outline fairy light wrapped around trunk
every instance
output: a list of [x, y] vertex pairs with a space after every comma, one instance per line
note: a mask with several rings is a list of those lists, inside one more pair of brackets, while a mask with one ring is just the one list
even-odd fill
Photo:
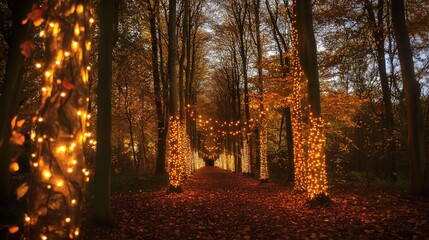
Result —
[[35, 119], [36, 127], [36, 134], [34, 138], [37, 144], [37, 150], [32, 156], [32, 172], [33, 180], [30, 187], [30, 201], [28, 213], [25, 217], [26, 225], [26, 239], [76, 239], [79, 235], [80, 218], [84, 186], [84, 182], [88, 179], [89, 171], [85, 168], [84, 151], [84, 144], [88, 135], [85, 131], [87, 119], [87, 105], [88, 57], [90, 44], [89, 40], [90, 17], [88, 2], [84, 0], [72, 0], [68, 1], [50, 0], [47, 4], [46, 16], [47, 20], [45, 28], [39, 35], [45, 38], [45, 62], [38, 67], [44, 68], [41, 106]]
[[267, 130], [267, 122], [266, 117], [264, 112], [263, 111], [261, 118], [261, 122], [260, 141], [261, 146], [260, 149], [261, 164], [260, 167], [260, 177], [261, 181], [267, 181], [269, 177], [268, 167], [267, 158], [267, 139], [268, 135]]
[[242, 162], [241, 160], [242, 166], [242, 172], [248, 174], [250, 173], [250, 165], [249, 150], [249, 146], [246, 139], [244, 138], [243, 142], [243, 146], [241, 150], [241, 154]]
[[182, 148], [183, 144], [181, 142], [183, 132], [180, 121], [178, 117], [170, 117], [170, 125], [168, 139], [169, 144], [168, 145], [169, 149], [168, 154], [168, 162], [169, 184], [169, 192], [180, 192], [182, 191], [181, 187], [184, 177], [185, 168], [183, 152], [184, 152]]
[[308, 187], [307, 185], [308, 195], [309, 199], [313, 199], [318, 196], [323, 195], [327, 196], [327, 178], [325, 158], [324, 150], [325, 142], [325, 137], [323, 133], [324, 124], [320, 117], [316, 118], [310, 112], [310, 128], [309, 143], [309, 147], [308, 176]]
[[300, 65], [298, 51], [297, 47], [298, 43], [298, 33], [296, 27], [296, 18], [295, 13], [292, 17], [292, 41], [293, 45], [292, 50], [292, 64], [293, 82], [292, 105], [292, 115], [293, 137], [294, 149], [295, 177], [295, 182], [294, 186], [295, 190], [300, 191], [306, 191], [306, 168], [304, 145], [303, 146], [304, 140], [303, 133], [302, 112], [301, 99], [302, 101], [301, 90], [301, 80], [303, 76], [302, 70]]

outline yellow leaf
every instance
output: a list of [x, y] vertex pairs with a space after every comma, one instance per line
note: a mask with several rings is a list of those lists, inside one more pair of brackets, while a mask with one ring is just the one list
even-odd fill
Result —
[[28, 191], [29, 187], [27, 183], [24, 183], [22, 184], [18, 187], [16, 191], [17, 195], [17, 200], [21, 199], [26, 193]]
[[13, 173], [18, 171], [19, 169], [19, 167], [18, 163], [14, 162], [12, 162], [9, 167], [10, 172]]

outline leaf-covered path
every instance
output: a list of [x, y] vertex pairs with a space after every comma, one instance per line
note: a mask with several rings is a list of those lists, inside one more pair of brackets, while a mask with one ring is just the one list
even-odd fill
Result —
[[85, 222], [83, 229], [84, 239], [429, 239], [429, 202], [427, 198], [419, 198], [393, 193], [367, 192], [355, 189], [331, 190], [332, 206], [323, 208], [311, 208], [305, 202], [305, 194], [295, 194], [290, 188], [271, 183], [261, 184], [254, 179], [225, 171], [215, 167], [204, 167], [189, 177], [184, 186], [184, 193], [166, 195], [165, 189], [147, 192], [120, 193], [114, 196], [113, 205], [117, 226], [111, 229], [100, 229]]

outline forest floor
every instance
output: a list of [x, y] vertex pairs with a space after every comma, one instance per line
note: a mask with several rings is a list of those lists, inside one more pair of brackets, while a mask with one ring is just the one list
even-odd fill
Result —
[[297, 194], [289, 187], [271, 183], [260, 184], [259, 180], [213, 167], [204, 167], [190, 176], [183, 186], [184, 193], [167, 195], [165, 187], [116, 192], [113, 197], [112, 204], [116, 223], [114, 228], [103, 229], [93, 225], [88, 218], [84, 219], [82, 226], [83, 239], [231, 239], [398, 239], [422, 239], [429, 240], [429, 198], [415, 197], [402, 193], [386, 192], [356, 188], [334, 187], [328, 191], [333, 202], [330, 206], [312, 207], [307, 203], [305, 194]]

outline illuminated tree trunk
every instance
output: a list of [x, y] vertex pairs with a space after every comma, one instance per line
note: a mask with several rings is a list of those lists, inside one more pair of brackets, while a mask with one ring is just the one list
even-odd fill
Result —
[[100, 224], [109, 225], [113, 224], [113, 218], [111, 208], [111, 172], [112, 150], [111, 138], [112, 130], [111, 87], [112, 89], [112, 51], [114, 46], [114, 42], [115, 35], [114, 31], [115, 19], [117, 12], [115, 1], [105, 0], [101, 0], [99, 4], [99, 11], [100, 33], [98, 55], [98, 75], [97, 98], [97, 142], [96, 161], [94, 183], [94, 203], [93, 216], [95, 221]]
[[302, 118], [302, 108], [301, 83], [303, 76], [301, 66], [299, 60], [298, 49], [298, 35], [296, 27], [296, 16], [293, 16], [292, 22], [293, 30], [292, 36], [293, 40], [292, 58], [291, 69], [293, 78], [292, 107], [293, 144], [294, 165], [295, 169], [295, 180], [294, 189], [297, 191], [306, 191], [306, 163], [304, 153], [304, 132]]
[[425, 184], [425, 178], [426, 164], [424, 130], [423, 116], [420, 103], [420, 86], [416, 78], [414, 70], [414, 65], [412, 56], [412, 52], [408, 35], [408, 31], [405, 20], [405, 9], [403, 0], [396, 0], [391, 2], [393, 28], [397, 44], [403, 82], [405, 99], [407, 111], [408, 131], [408, 158], [411, 183], [411, 193], [419, 195], [423, 194], [429, 190]]
[[30, 31], [30, 23], [24, 25], [20, 22], [25, 18], [26, 14], [30, 12], [33, 0], [24, 0], [18, 1], [14, 0], [10, 0], [7, 2], [12, 13], [12, 24], [11, 33], [8, 40], [9, 48], [7, 57], [6, 70], [4, 80], [4, 84], [0, 100], [0, 184], [0, 206], [8, 206], [10, 199], [10, 176], [9, 167], [13, 153], [12, 152], [12, 145], [9, 140], [10, 140], [12, 131], [11, 126], [11, 121], [17, 113], [18, 107], [18, 99], [22, 86], [22, 77], [24, 65], [24, 57], [21, 53], [20, 45], [28, 39]]
[[310, 123], [309, 144], [307, 168], [308, 181], [307, 186], [308, 196], [311, 201], [316, 197], [322, 197], [327, 195], [327, 182], [325, 156], [324, 150], [325, 142], [325, 137], [323, 131], [323, 121], [321, 117], [320, 85], [319, 81], [317, 59], [317, 50], [313, 27], [312, 9], [311, 0], [299, 0], [295, 2], [298, 39], [298, 50], [299, 58], [304, 74], [308, 81], [308, 96], [310, 112]]
[[172, 193], [183, 192], [181, 187], [183, 178], [184, 165], [182, 161], [180, 147], [181, 128], [180, 119], [178, 115], [178, 101], [176, 77], [176, 52], [177, 48], [176, 37], [176, 0], [169, 0], [169, 10], [168, 33], [168, 74], [170, 85], [169, 94], [170, 92], [169, 107], [169, 118], [170, 118], [168, 139], [169, 149], [168, 153], [169, 185], [168, 192]]
[[27, 234], [29, 239], [73, 239], [78, 237], [81, 216], [81, 209], [83, 198], [84, 181], [88, 179], [89, 172], [84, 166], [84, 146], [86, 138], [87, 100], [88, 64], [90, 21], [87, 1], [66, 1], [54, 0], [49, 2], [47, 11], [48, 21], [43, 33], [46, 39], [46, 57], [43, 68], [44, 76], [41, 106], [37, 115], [37, 127], [35, 139], [37, 140], [37, 151], [32, 159], [33, 171], [33, 180], [31, 184], [29, 211], [26, 218], [27, 226]]

